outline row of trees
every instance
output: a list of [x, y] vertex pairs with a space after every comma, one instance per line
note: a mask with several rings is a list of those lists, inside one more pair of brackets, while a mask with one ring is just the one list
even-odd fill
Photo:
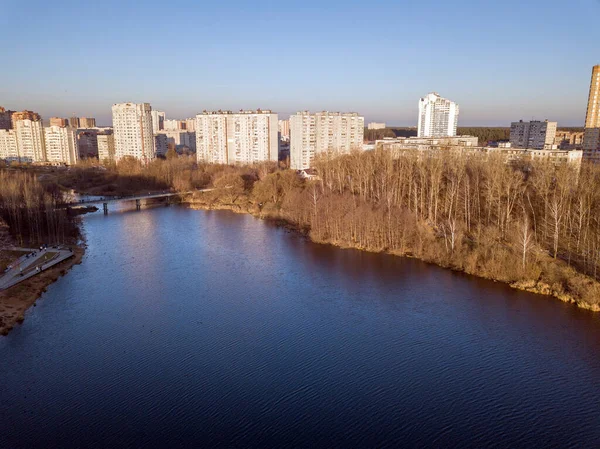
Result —
[[35, 175], [27, 172], [9, 171], [0, 171], [0, 218], [7, 223], [11, 232], [20, 244], [38, 243], [45, 242], [53, 244], [58, 243], [64, 243], [75, 231], [75, 226], [65, 210], [56, 207], [64, 202], [63, 193], [53, 184], [44, 185], [38, 181]]

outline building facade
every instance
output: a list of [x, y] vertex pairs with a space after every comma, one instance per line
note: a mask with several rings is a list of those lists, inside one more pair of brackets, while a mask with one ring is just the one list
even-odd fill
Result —
[[17, 142], [16, 131], [11, 129], [0, 129], [0, 159], [7, 161], [20, 161], [20, 156], [18, 150]]
[[98, 157], [100, 162], [108, 161], [112, 162], [115, 158], [115, 152], [114, 137], [112, 133], [100, 133], [97, 135]]
[[94, 158], [98, 157], [98, 139], [97, 141], [98, 130], [94, 129], [78, 129], [76, 132], [77, 138], [79, 155], [80, 159]]
[[302, 111], [290, 116], [290, 168], [297, 170], [302, 170], [310, 168], [315, 156], [321, 153], [348, 153], [352, 150], [362, 150], [364, 135], [364, 118], [356, 113], [324, 112], [313, 113]]
[[287, 141], [289, 141], [290, 135], [289, 120], [279, 120], [278, 123], [278, 128], [279, 136], [280, 140]]
[[427, 96], [419, 100], [418, 137], [436, 137], [455, 136], [457, 128], [459, 112], [459, 105], [447, 99], [443, 98], [438, 93], [429, 93]]
[[151, 113], [152, 118], [153, 134], [155, 134], [162, 130], [164, 130], [165, 112], [156, 110], [152, 110]]
[[384, 129], [386, 128], [386, 124], [385, 123], [375, 122], [371, 122], [367, 125], [367, 129], [372, 130]]
[[242, 111], [235, 113], [228, 111], [204, 112], [196, 116], [195, 130], [197, 158], [199, 162], [230, 164], [249, 164], [266, 161], [277, 161], [279, 144], [278, 139], [278, 115], [268, 110], [258, 110], [256, 111]]
[[12, 128], [12, 111], [7, 111], [4, 107], [0, 107], [0, 130], [8, 130]]
[[46, 158], [47, 162], [56, 163], [63, 163], [67, 165], [72, 165], [78, 162], [79, 154], [77, 146], [76, 131], [70, 127], [54, 125], [44, 128], [44, 134], [46, 149]]
[[46, 156], [43, 127], [41, 118], [39, 114], [29, 111], [17, 112], [12, 114], [12, 122], [15, 130], [18, 152], [20, 158], [22, 162], [46, 162]]
[[168, 150], [168, 146], [167, 135], [163, 133], [158, 133], [154, 135], [155, 151], [156, 155], [159, 156], [165, 156]]
[[550, 149], [555, 142], [557, 127], [557, 122], [541, 121], [537, 121], [525, 122], [521, 119], [520, 122], [511, 122], [510, 139], [511, 147], [515, 148], [536, 149]]
[[600, 65], [595, 65], [592, 70], [586, 115], [583, 146], [584, 155], [584, 159], [600, 163]]
[[150, 161], [155, 158], [154, 139], [151, 109], [150, 104], [146, 103], [137, 104], [133, 103], [122, 103], [112, 105], [112, 114], [114, 135], [115, 151], [115, 159], [117, 162], [121, 159], [128, 156], [138, 159], [145, 163]]
[[50, 126], [55, 126], [64, 127], [69, 126], [69, 120], [65, 118], [55, 117], [51, 117], [49, 122]]
[[96, 122], [95, 118], [83, 117], [78, 118], [79, 124], [79, 128], [86, 129], [95, 128], [96, 126]]

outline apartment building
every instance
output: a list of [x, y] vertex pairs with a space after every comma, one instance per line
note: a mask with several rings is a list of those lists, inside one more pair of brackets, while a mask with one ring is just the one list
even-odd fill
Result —
[[535, 121], [525, 122], [521, 119], [520, 122], [511, 122], [510, 139], [511, 147], [515, 148], [536, 149], [549, 149], [554, 145], [557, 128], [557, 122], [541, 121]]
[[115, 151], [115, 159], [117, 162], [121, 159], [128, 156], [136, 158], [146, 163], [155, 158], [154, 139], [152, 117], [150, 104], [146, 103], [137, 104], [133, 103], [121, 103], [112, 105], [112, 115], [114, 135]]
[[59, 126], [54, 125], [44, 128], [44, 135], [46, 150], [46, 161], [53, 163], [63, 163], [67, 165], [73, 165], [79, 160], [79, 154], [77, 144], [76, 132], [73, 128], [65, 126]]
[[15, 111], [7, 111], [4, 107], [0, 107], [0, 130], [8, 130], [12, 129], [12, 113]]
[[115, 153], [114, 136], [112, 133], [104, 132], [96, 135], [97, 142], [98, 154], [98, 158], [100, 162], [109, 161], [114, 161], [115, 157]]
[[600, 65], [595, 65], [592, 70], [586, 115], [583, 143], [584, 159], [600, 163]]
[[51, 117], [49, 122], [50, 126], [55, 126], [64, 127], [69, 126], [69, 120], [65, 118], [55, 117]]
[[196, 116], [195, 128], [197, 160], [201, 162], [232, 164], [249, 164], [266, 161], [277, 161], [279, 144], [278, 139], [278, 115], [269, 110], [260, 110], [254, 111], [240, 111], [235, 113], [230, 111], [222, 111], [204, 112]]
[[378, 122], [371, 122], [367, 125], [367, 129], [372, 130], [386, 129], [386, 123]]
[[290, 116], [290, 167], [297, 170], [301, 170], [310, 168], [315, 156], [321, 153], [347, 153], [355, 149], [362, 150], [364, 135], [364, 118], [355, 113], [330, 112], [326, 111], [315, 113], [307, 111], [302, 111]]
[[20, 161], [20, 157], [18, 149], [17, 142], [16, 131], [12, 129], [0, 129], [0, 160], [13, 161]]
[[98, 129], [79, 129], [76, 131], [77, 139], [77, 144], [79, 153], [79, 157], [82, 159], [98, 157], [98, 138], [97, 140], [98, 133]]
[[153, 134], [155, 134], [162, 130], [164, 130], [165, 112], [156, 110], [152, 110], [151, 113], [152, 120]]
[[279, 120], [278, 122], [278, 126], [279, 138], [284, 141], [288, 141], [290, 136], [289, 120]]
[[12, 121], [15, 132], [18, 151], [19, 156], [23, 162], [46, 162], [46, 153], [44, 139], [44, 132], [40, 115], [31, 111], [23, 111], [21, 112], [16, 112], [12, 114]]
[[154, 135], [154, 138], [155, 152], [157, 156], [165, 156], [168, 150], [168, 142], [167, 135], [164, 133], [158, 133]]
[[438, 94], [434, 92], [424, 97], [419, 99], [418, 137], [436, 137], [455, 136], [457, 128], [459, 113], [459, 105], [447, 99], [443, 98]]
[[554, 143], [558, 148], [563, 149], [580, 149], [583, 147], [584, 131], [571, 131], [557, 130], [555, 138]]
[[83, 117], [78, 118], [79, 124], [79, 128], [84, 129], [96, 128], [96, 122], [95, 118]]

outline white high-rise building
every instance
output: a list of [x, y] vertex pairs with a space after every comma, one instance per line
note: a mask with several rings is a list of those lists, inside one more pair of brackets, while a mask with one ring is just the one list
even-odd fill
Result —
[[129, 156], [136, 158], [146, 163], [155, 158], [154, 139], [151, 108], [150, 104], [146, 103], [137, 104], [133, 103], [121, 103], [112, 106], [112, 112], [114, 136], [115, 148], [115, 161], [118, 161], [124, 157]]
[[557, 128], [557, 122], [541, 121], [537, 121], [525, 122], [521, 120], [518, 122], [511, 122], [510, 143], [512, 148], [537, 149], [551, 149], [555, 139]]
[[258, 110], [256, 111], [241, 111], [237, 113], [219, 111], [215, 112], [204, 112], [196, 116], [195, 130], [197, 158], [199, 162], [230, 164], [248, 164], [265, 161], [277, 161], [279, 145], [278, 138], [278, 122], [277, 115], [268, 110]]
[[418, 137], [442, 137], [455, 136], [457, 128], [459, 112], [459, 105], [447, 99], [441, 97], [436, 93], [429, 93], [426, 97], [419, 99]]
[[23, 162], [46, 162], [46, 154], [44, 138], [44, 134], [41, 117], [36, 113], [29, 111], [15, 112], [12, 117], [15, 131], [19, 156]]
[[306, 110], [295, 114], [290, 117], [290, 165], [292, 169], [300, 170], [310, 168], [314, 157], [319, 153], [328, 152], [348, 153], [353, 149], [362, 150], [364, 137], [364, 118], [356, 113], [320, 112], [312, 114]]
[[99, 162], [103, 162], [106, 160], [110, 161], [114, 161], [115, 155], [114, 135], [111, 133], [107, 133], [103, 134], [97, 134], [98, 156]]
[[16, 131], [11, 129], [7, 130], [4, 129], [0, 129], [0, 160], [15, 161], [20, 161], [17, 143]]
[[155, 134], [164, 129], [165, 113], [166, 112], [156, 110], [152, 110], [151, 113], [152, 119], [153, 133]]
[[79, 156], [77, 145], [76, 132], [72, 127], [63, 127], [54, 125], [44, 128], [47, 162], [63, 163], [67, 165], [72, 165], [78, 162]]

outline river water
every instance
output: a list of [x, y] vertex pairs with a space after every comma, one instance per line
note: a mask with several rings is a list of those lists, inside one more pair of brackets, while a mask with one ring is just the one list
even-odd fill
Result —
[[600, 439], [600, 316], [559, 302], [411, 260], [314, 244], [254, 217], [222, 211], [195, 211], [180, 206], [87, 215], [83, 221], [89, 247], [82, 263], [50, 287], [18, 327], [0, 341], [0, 448], [36, 447], [77, 448], [128, 447], [598, 447]]

